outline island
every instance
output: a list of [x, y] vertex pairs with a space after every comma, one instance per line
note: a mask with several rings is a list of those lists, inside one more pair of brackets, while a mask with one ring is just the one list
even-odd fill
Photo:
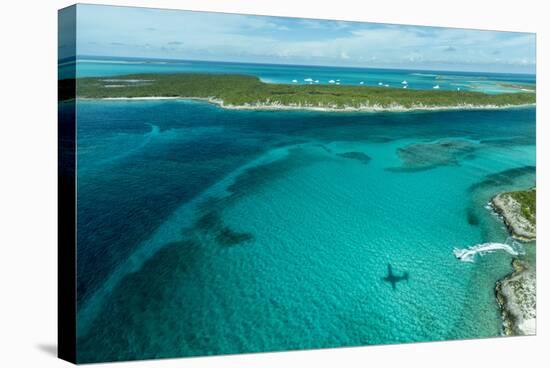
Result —
[[[533, 267], [525, 261], [515, 258], [512, 263], [513, 273], [498, 281], [495, 288], [496, 299], [501, 311], [503, 322], [503, 334], [508, 335], [532, 335], [536, 333], [536, 273]], [[501, 215], [512, 236], [518, 240], [530, 242], [536, 240], [536, 187], [526, 190], [500, 193], [492, 199], [491, 204], [495, 211]]]
[[491, 204], [495, 211], [502, 216], [505, 223], [514, 238], [523, 241], [531, 241], [536, 239], [536, 189], [533, 188], [528, 190], [502, 193], [498, 194], [491, 200]]
[[[95, 99], [146, 99], [173, 98], [205, 100], [225, 108], [267, 110], [290, 109], [302, 109], [326, 111], [393, 111], [459, 109], [487, 109], [529, 105], [535, 104], [536, 94], [532, 92], [524, 92], [493, 94], [469, 91], [431, 90], [420, 90], [359, 85], [285, 84], [265, 83], [255, 76], [227, 74], [209, 74], [179, 73], [177, 74], [138, 74], [115, 77], [85, 77], [76, 79], [77, 97]], [[74, 82], [67, 80], [60, 83], [60, 90], [65, 83], [70, 91]]]

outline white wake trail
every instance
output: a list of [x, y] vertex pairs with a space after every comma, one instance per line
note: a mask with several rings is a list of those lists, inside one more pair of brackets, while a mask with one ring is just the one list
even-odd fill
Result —
[[512, 244], [498, 243], [484, 243], [461, 249], [456, 247], [453, 251], [454, 255], [460, 260], [466, 262], [474, 262], [477, 255], [481, 256], [501, 250], [506, 252], [514, 256], [520, 255], [524, 253], [522, 246], [516, 242], [512, 242]]

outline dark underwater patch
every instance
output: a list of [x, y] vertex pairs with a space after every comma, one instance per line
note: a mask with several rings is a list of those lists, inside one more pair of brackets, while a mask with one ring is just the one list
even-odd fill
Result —
[[342, 153], [336, 154], [340, 157], [344, 158], [358, 161], [364, 164], [368, 164], [371, 160], [370, 156], [364, 153], [360, 152], [344, 152], [346, 153]]
[[468, 191], [472, 192], [480, 189], [496, 187], [504, 186], [509, 185], [513, 185], [516, 179], [521, 177], [525, 175], [529, 175], [536, 174], [536, 166], [525, 166], [517, 168], [511, 169], [488, 175], [481, 181], [470, 186]]
[[533, 145], [536, 143], [536, 139], [534, 135], [532, 136], [522, 136], [506, 138], [498, 138], [484, 139], [480, 141], [480, 143], [500, 147], [508, 147], [522, 145]]
[[228, 227], [224, 227], [219, 230], [216, 236], [216, 240], [220, 245], [229, 246], [237, 245], [241, 243], [250, 241], [254, 239], [253, 234], [245, 232], [239, 232], [235, 231]]
[[254, 240], [254, 234], [247, 232], [242, 232], [236, 231], [224, 224], [221, 216], [218, 210], [212, 210], [201, 216], [195, 223], [195, 228], [200, 232], [212, 236], [219, 245], [226, 246], [232, 246]]
[[448, 166], [459, 165], [461, 160], [470, 159], [474, 158], [474, 152], [480, 147], [477, 144], [462, 140], [444, 140], [435, 142], [413, 144], [403, 147], [397, 149], [397, 154], [402, 162], [402, 166], [394, 168], [388, 168], [389, 171], [420, 171], [427, 170], [443, 166]]
[[304, 147], [294, 147], [289, 149], [287, 157], [262, 165], [251, 167], [246, 170], [237, 177], [233, 184], [228, 187], [228, 191], [232, 193], [231, 197], [227, 200], [249, 194], [253, 190], [259, 190], [262, 186], [274, 184], [273, 182], [286, 177], [291, 171], [300, 169], [326, 159], [326, 155], [319, 154], [318, 150], [313, 150], [308, 146]]
[[332, 150], [330, 148], [323, 144], [316, 144], [315, 146], [320, 148], [324, 150], [324, 151], [328, 153], [332, 153]]
[[473, 208], [468, 208], [467, 211], [467, 220], [469, 225], [474, 226], [479, 226], [480, 222], [480, 221]]
[[[319, 160], [326, 159], [325, 155], [319, 155], [318, 151], [298, 146], [289, 149], [288, 156], [282, 159], [249, 168], [239, 175], [235, 180], [227, 189], [231, 194], [223, 199], [213, 199], [205, 201], [201, 206], [201, 210], [202, 214], [195, 223], [195, 230], [212, 238], [221, 246], [232, 246], [252, 241], [255, 239], [253, 233], [238, 231], [228, 226], [223, 222], [222, 213], [224, 208], [237, 199], [243, 196], [249, 195], [251, 191], [258, 190], [265, 185], [270, 185], [275, 181], [286, 176], [289, 171], [296, 170], [319, 161]], [[327, 147], [323, 148], [321, 144], [317, 146], [324, 150], [331, 150]]]
[[[252, 241], [255, 239], [254, 235], [248, 232], [238, 231], [228, 226], [223, 222], [222, 213], [224, 208], [237, 199], [243, 196], [249, 195], [252, 190], [258, 190], [265, 185], [271, 185], [275, 181], [286, 176], [289, 171], [296, 170], [312, 164], [321, 160], [326, 159], [326, 155], [319, 155], [319, 152], [306, 147], [294, 147], [289, 149], [288, 156], [282, 159], [249, 168], [239, 175], [235, 180], [227, 189], [231, 194], [223, 199], [214, 199], [204, 202], [201, 206], [202, 214], [195, 223], [195, 230], [212, 237], [219, 245], [226, 246], [232, 246]], [[321, 149], [331, 151], [328, 147], [322, 145], [318, 145]], [[366, 156], [361, 158], [365, 160]]]
[[394, 138], [383, 136], [371, 136], [373, 137], [369, 137], [368, 140], [369, 141], [373, 143], [388, 143], [393, 141], [398, 138]]
[[195, 225], [196, 228], [205, 231], [210, 231], [220, 226], [221, 222], [220, 214], [216, 211], [210, 211], [200, 217], [199, 218], [196, 222]]

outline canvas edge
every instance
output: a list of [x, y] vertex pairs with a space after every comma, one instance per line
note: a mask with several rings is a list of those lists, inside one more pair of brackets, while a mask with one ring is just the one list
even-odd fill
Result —
[[[70, 75], [64, 80], [58, 73], [58, 201], [58, 275], [58, 319], [57, 323], [58, 331], [58, 357], [72, 363], [77, 363], [76, 340], [76, 180], [76, 71], [76, 67], [70, 71]], [[58, 11], [58, 64], [76, 56], [76, 4]], [[68, 99], [69, 102], [60, 102]]]

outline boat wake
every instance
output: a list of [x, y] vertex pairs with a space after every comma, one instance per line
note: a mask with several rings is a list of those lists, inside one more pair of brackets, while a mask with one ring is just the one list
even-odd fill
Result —
[[519, 243], [512, 240], [511, 244], [501, 243], [484, 243], [480, 244], [467, 248], [459, 249], [461, 248], [455, 248], [453, 252], [456, 258], [464, 262], [475, 262], [476, 256], [481, 256], [501, 250], [506, 252], [514, 256], [520, 255], [524, 253], [523, 247]]

